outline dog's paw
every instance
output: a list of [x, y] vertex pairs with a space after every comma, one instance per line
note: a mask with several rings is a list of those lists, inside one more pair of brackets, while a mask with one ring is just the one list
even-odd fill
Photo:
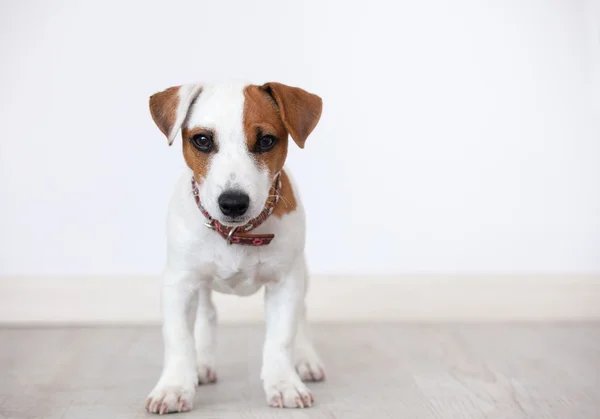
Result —
[[264, 386], [267, 402], [271, 407], [286, 408], [304, 408], [311, 407], [314, 401], [314, 398], [309, 390], [297, 376], [295, 380], [283, 380], [272, 383], [265, 381]]
[[181, 386], [165, 386], [157, 385], [147, 398], [146, 405], [146, 409], [151, 413], [161, 414], [180, 412], [189, 412], [193, 406], [195, 391], [195, 387], [189, 388]]
[[295, 367], [300, 377], [304, 381], [315, 381], [313, 382], [323, 381], [325, 378], [325, 372], [323, 363], [316, 357], [304, 357], [296, 360]]
[[201, 385], [214, 383], [217, 381], [217, 377], [214, 366], [202, 365], [198, 365], [197, 368], [198, 374], [197, 372], [198, 378], [198, 385]]
[[295, 352], [295, 369], [303, 381], [323, 381], [325, 378], [325, 369], [323, 364], [314, 348], [310, 342], [306, 340], [297, 342], [297, 346]]

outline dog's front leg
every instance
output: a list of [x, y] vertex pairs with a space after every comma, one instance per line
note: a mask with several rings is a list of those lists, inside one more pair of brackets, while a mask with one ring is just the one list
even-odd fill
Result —
[[196, 318], [194, 331], [196, 346], [197, 372], [198, 374], [198, 384], [207, 384], [216, 382], [217, 378], [215, 368], [216, 336], [216, 328], [217, 314], [212, 300], [210, 283], [205, 283], [199, 288], [198, 295], [198, 301]]
[[197, 378], [196, 371], [194, 342], [189, 318], [191, 309], [197, 293], [192, 272], [183, 272], [177, 273], [169, 272], [165, 274], [162, 295], [164, 358], [164, 364], [162, 374], [157, 384], [150, 394], [146, 405], [148, 410], [153, 413], [185, 412], [192, 408]]
[[266, 338], [263, 353], [263, 363], [261, 377], [268, 404], [273, 407], [310, 407], [313, 401], [312, 395], [296, 372], [293, 361], [293, 352], [294, 342], [305, 293], [305, 275], [304, 261], [300, 257], [290, 271], [282, 275], [278, 282], [267, 284], [265, 293]]

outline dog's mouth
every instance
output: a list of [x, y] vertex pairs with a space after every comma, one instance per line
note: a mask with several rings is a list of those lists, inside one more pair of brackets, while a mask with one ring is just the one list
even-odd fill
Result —
[[219, 222], [224, 225], [230, 227], [237, 227], [242, 226], [247, 223], [250, 219], [246, 216], [236, 217], [223, 216], [219, 217]]

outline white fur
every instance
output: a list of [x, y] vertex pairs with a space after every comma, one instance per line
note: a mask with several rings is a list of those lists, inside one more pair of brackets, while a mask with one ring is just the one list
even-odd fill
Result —
[[[177, 183], [169, 206], [167, 259], [162, 294], [163, 320], [163, 335], [165, 347], [164, 369], [158, 383], [149, 395], [148, 410], [155, 412], [189, 410], [192, 406], [197, 382], [206, 383], [215, 380], [215, 337], [216, 315], [210, 296], [212, 290], [243, 296], [252, 294], [265, 286], [266, 335], [261, 376], [268, 403], [275, 406], [298, 407], [311, 405], [312, 396], [301, 379], [323, 379], [323, 367], [310, 341], [306, 325], [304, 301], [307, 285], [307, 275], [304, 255], [305, 233], [304, 212], [297, 191], [292, 181], [297, 209], [279, 218], [272, 215], [252, 233], [275, 233], [275, 238], [268, 246], [258, 247], [228, 244], [221, 236], [204, 225], [205, 220], [195, 203], [191, 190], [192, 170], [186, 169]], [[184, 124], [189, 127], [201, 126], [215, 130], [219, 151], [212, 158], [208, 171], [199, 188], [201, 202], [213, 217], [219, 218], [217, 199], [223, 189], [232, 186], [243, 189], [251, 198], [249, 218], [255, 217], [263, 209], [274, 174], [257, 165], [247, 149], [243, 126], [244, 84], [203, 86], [202, 92], [190, 109]], [[193, 327], [194, 313], [197, 317]]]

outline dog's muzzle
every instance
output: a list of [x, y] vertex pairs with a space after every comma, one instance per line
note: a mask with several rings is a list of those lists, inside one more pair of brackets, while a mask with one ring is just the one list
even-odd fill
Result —
[[[207, 219], [206, 226], [214, 230], [218, 233], [226, 240], [228, 244], [240, 244], [256, 246], [268, 245], [275, 236], [272, 234], [249, 234], [248, 232], [256, 228], [264, 222], [273, 212], [276, 205], [279, 201], [282, 183], [280, 172], [275, 177], [269, 193], [269, 198], [260, 214], [242, 226], [229, 227], [222, 224], [211, 216], [202, 205], [200, 201], [198, 186], [193, 176], [191, 182], [192, 186], [192, 190], [196, 204], [202, 213]], [[228, 216], [233, 216], [234, 211], [241, 212], [237, 216], [241, 215], [247, 211], [249, 204], [249, 197], [242, 192], [236, 191], [224, 192], [218, 199], [219, 206], [222, 212]], [[226, 209], [222, 210], [224, 202]], [[225, 211], [232, 212], [228, 215]]]

